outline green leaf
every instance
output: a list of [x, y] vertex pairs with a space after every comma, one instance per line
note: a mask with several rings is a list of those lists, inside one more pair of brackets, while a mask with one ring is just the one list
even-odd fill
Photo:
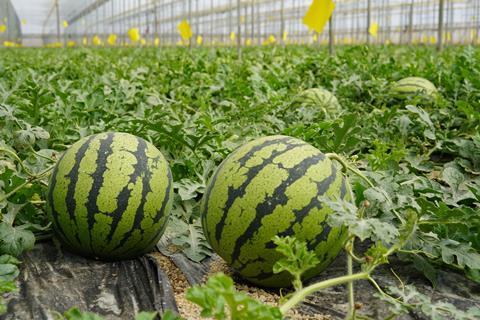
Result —
[[[140, 313], [136, 315], [135, 320], [152, 320], [156, 319], [157, 315], [157, 312], [140, 312]], [[162, 320], [165, 319], [165, 313], [163, 318], [162, 316]], [[175, 320], [175, 318], [170, 318], [173, 320]], [[178, 317], [177, 319], [179, 319]]]
[[426, 318], [434, 320], [444, 320], [448, 319], [465, 320], [472, 320], [477, 319], [480, 314], [480, 308], [476, 307], [471, 307], [466, 310], [462, 310], [449, 303], [441, 301], [436, 302], [432, 301], [432, 298], [421, 293], [412, 285], [408, 285], [401, 289], [393, 286], [388, 286], [388, 291], [399, 299], [392, 299], [392, 297], [378, 294], [378, 297], [382, 300], [392, 305], [392, 310], [395, 315], [407, 314], [412, 307], [422, 313]]
[[34, 247], [35, 239], [34, 235], [30, 230], [26, 230], [24, 226], [14, 227], [7, 223], [1, 221], [0, 226], [0, 254], [8, 254], [14, 256], [18, 256], [25, 251], [30, 250]]
[[232, 319], [237, 320], [257, 319], [260, 320], [277, 320], [284, 319], [278, 307], [272, 307], [264, 304], [250, 297], [246, 293], [236, 291], [232, 279], [222, 273], [218, 273], [209, 278], [206, 284], [202, 286], [195, 286], [189, 289], [186, 296], [188, 300], [196, 304], [202, 308], [201, 317], [211, 317], [217, 319], [226, 319], [228, 313]]
[[17, 278], [19, 274], [19, 270], [17, 266], [12, 264], [0, 264], [0, 281], [3, 282], [11, 281]]
[[307, 271], [317, 266], [320, 262], [315, 253], [308, 250], [306, 242], [299, 241], [292, 237], [287, 236], [283, 238], [276, 236], [272, 239], [276, 247], [276, 251], [282, 254], [284, 257], [278, 260], [273, 267], [273, 272], [277, 274], [285, 271], [289, 273], [293, 276], [293, 285], [297, 290], [301, 288], [301, 276]]
[[[179, 316], [174, 312], [170, 310], [166, 310], [168, 311], [164, 312], [161, 318], [163, 320], [183, 320], [185, 319]], [[141, 319], [137, 319], [135, 320], [139, 320]]]
[[460, 171], [453, 167], [446, 167], [443, 171], [442, 176], [442, 180], [446, 182], [455, 192], [459, 189], [460, 185], [464, 182], [465, 178], [464, 176]]
[[[202, 261], [206, 257], [211, 255], [211, 249], [204, 235], [200, 219], [199, 219], [189, 224], [183, 224], [181, 231], [181, 233], [177, 234], [175, 238], [172, 239], [172, 243], [182, 248], [186, 256], [193, 261], [198, 262]], [[181, 226], [181, 222], [177, 221], [176, 224]]]
[[327, 197], [321, 197], [322, 202], [329, 206], [333, 211], [327, 218], [327, 223], [333, 227], [339, 227], [344, 226], [348, 228], [350, 234], [354, 235], [363, 241], [369, 238], [375, 241], [381, 241], [386, 244], [392, 244], [398, 237], [399, 233], [395, 225], [388, 221], [383, 221], [376, 218], [360, 218], [357, 214], [357, 207], [348, 201], [343, 200], [339, 201], [332, 201]]
[[78, 308], [74, 307], [64, 313], [66, 320], [103, 320], [103, 318], [93, 313], [88, 312], [82, 313]]
[[426, 278], [432, 283], [433, 287], [436, 287], [438, 283], [438, 273], [434, 266], [428, 262], [428, 260], [419, 255], [414, 255], [413, 258], [414, 267], [425, 275]]

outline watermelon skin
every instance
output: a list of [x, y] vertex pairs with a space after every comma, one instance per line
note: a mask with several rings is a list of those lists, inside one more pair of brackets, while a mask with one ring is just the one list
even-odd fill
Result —
[[283, 256], [275, 251], [275, 246], [271, 240], [275, 235], [284, 236], [293, 236], [302, 241], [306, 241], [309, 249], [314, 251], [321, 262], [316, 268], [307, 273], [306, 279], [319, 274], [332, 262], [344, 245], [347, 234], [345, 228], [331, 228], [325, 221], [331, 209], [318, 200], [318, 196], [324, 195], [334, 198], [347, 198], [346, 182], [340, 170], [317, 149], [301, 140], [286, 136], [270, 136], [255, 140], [240, 147], [226, 158], [218, 168], [207, 187], [202, 206], [202, 223], [205, 235], [211, 246], [226, 262], [246, 279], [255, 284], [268, 287], [290, 287], [292, 278], [288, 273], [273, 274], [272, 269], [275, 262]]
[[47, 214], [59, 239], [68, 249], [83, 256], [108, 260], [116, 260], [132, 258], [150, 251], [156, 245], [166, 226], [173, 196], [172, 176], [167, 162], [158, 149], [148, 142], [131, 134], [110, 132], [90, 136], [82, 139], [71, 146], [58, 161], [51, 176], [47, 198]]
[[313, 88], [305, 90], [296, 96], [294, 102], [302, 108], [313, 108], [323, 113], [326, 119], [331, 119], [333, 118], [342, 112], [342, 108], [339, 103], [336, 97], [329, 91], [323, 88]]
[[437, 89], [433, 83], [426, 79], [418, 77], [407, 77], [396, 82], [392, 87], [391, 91], [394, 97], [401, 99], [405, 99], [417, 96], [422, 96], [428, 98], [434, 98], [438, 93]]

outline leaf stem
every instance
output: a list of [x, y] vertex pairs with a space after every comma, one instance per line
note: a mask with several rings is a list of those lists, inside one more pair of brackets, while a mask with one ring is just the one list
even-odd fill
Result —
[[371, 188], [375, 187], [375, 185], [361, 172], [356, 168], [350, 165], [347, 161], [337, 154], [333, 153], [327, 153], [326, 156], [329, 159], [338, 161], [343, 167], [344, 172], [348, 170], [350, 171], [359, 177], [367, 183]]
[[[354, 290], [354, 286], [353, 281], [349, 281], [347, 285], [348, 291], [349, 312], [348, 316], [346, 317], [349, 319], [355, 319], [355, 303]], [[353, 259], [351, 255], [347, 254], [347, 272], [348, 276], [352, 276], [353, 274]], [[353, 249], [353, 240], [349, 240], [351, 241], [351, 246]]]
[[0, 152], [1, 152], [5, 153], [11, 156], [19, 163], [22, 168], [22, 170], [26, 172], [28, 175], [33, 176], [33, 175], [25, 166], [22, 161], [16, 153], [11, 150], [4, 148], [0, 148]]
[[4, 148], [0, 148], [0, 152], [6, 153], [7, 154], [13, 157], [20, 165], [22, 169], [26, 174], [30, 176], [34, 179], [38, 179], [50, 171], [56, 166], [54, 165], [53, 165], [44, 170], [37, 174], [34, 173], [29, 170], [23, 163], [23, 162], [18, 155], [14, 152], [8, 149]]
[[0, 203], [6, 200], [17, 192], [23, 188], [29, 183], [30, 183], [30, 180], [26, 180], [21, 184], [16, 187], [8, 193], [4, 195], [4, 196], [0, 198]]
[[[347, 285], [348, 295], [349, 311], [346, 319], [355, 319], [355, 312], [356, 314], [355, 304], [354, 285], [353, 281], [349, 281]], [[347, 253], [347, 273], [349, 276], [353, 275], [353, 256]], [[354, 253], [354, 245], [355, 237], [350, 237], [347, 243], [348, 251]], [[351, 201], [354, 201], [354, 194], [347, 177], [345, 177], [346, 181], [346, 187], [350, 195]], [[363, 214], [363, 207], [356, 213], [362, 218]]]
[[50, 161], [50, 162], [54, 162], [56, 161], [48, 157], [43, 155], [38, 152], [31, 146], [30, 145], [30, 150], [37, 156]]
[[280, 307], [280, 311], [284, 314], [306, 298], [309, 295], [317, 291], [330, 287], [351, 282], [351, 281], [362, 280], [368, 280], [370, 276], [368, 272], [362, 272], [360, 273], [354, 274], [335, 278], [312, 284], [297, 292], [287, 301]]

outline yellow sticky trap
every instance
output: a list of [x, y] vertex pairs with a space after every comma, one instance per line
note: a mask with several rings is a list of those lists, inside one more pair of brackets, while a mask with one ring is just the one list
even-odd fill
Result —
[[446, 40], [449, 42], [453, 41], [452, 40], [452, 33], [451, 32], [447, 32], [446, 36]]
[[247, 45], [245, 46], [250, 46], [252, 43], [251, 39], [246, 39], [245, 44]]
[[284, 31], [282, 37], [282, 39], [284, 42], [287, 41], [288, 35], [288, 31]]
[[240, 16], [240, 22], [241, 24], [245, 23], [245, 16], [241, 15], [243, 16]]
[[436, 44], [437, 42], [437, 40], [435, 36], [431, 36], [429, 42], [430, 40], [430, 44]]
[[75, 47], [76, 43], [76, 42], [71, 40], [67, 42], [67, 47], [71, 48], [74, 47]]
[[7, 28], [7, 26], [3, 24], [1, 24], [0, 27], [0, 33], [2, 33], [6, 32]]
[[312, 39], [315, 44], [318, 40], [318, 38], [317, 34], [314, 34], [312, 38]]
[[117, 35], [115, 34], [110, 34], [107, 40], [107, 43], [111, 46], [115, 46], [117, 41]]
[[276, 43], [276, 39], [274, 35], [270, 35], [268, 39], [268, 43], [270, 44], [274, 44]]
[[236, 32], [231, 32], [230, 34], [230, 38], [232, 42], [235, 41], [236, 36], [235, 33]]
[[22, 19], [21, 22], [22, 25], [26, 25], [27, 23], [26, 19]]
[[140, 44], [143, 46], [145, 46], [147, 43], [146, 39], [142, 38], [141, 37]]
[[203, 37], [200, 35], [198, 35], [196, 41], [197, 45], [202, 45], [203, 41]]
[[303, 19], [303, 22], [306, 26], [320, 34], [323, 30], [327, 22], [330, 18], [335, 8], [335, 3], [331, 0], [313, 0], [313, 1], [306, 14]]
[[92, 40], [92, 42], [95, 46], [99, 46], [102, 45], [102, 41], [100, 37], [96, 35], [95, 35]]
[[372, 23], [369, 28], [369, 34], [374, 37], [377, 37], [378, 33], [379, 26], [378, 23]]
[[178, 25], [178, 29], [183, 40], [189, 40], [193, 35], [191, 28], [189, 24], [186, 20], [184, 20]]
[[154, 40], [154, 44], [155, 46], [159, 46], [160, 44], [160, 40], [157, 36]]
[[127, 35], [128, 35], [131, 42], [135, 43], [139, 41], [141, 37], [140, 36], [140, 32], [138, 28], [132, 28], [128, 30]]
[[385, 42], [386, 45], [390, 45], [391, 43], [391, 42], [388, 38]]
[[473, 40], [474, 40], [474, 39], [476, 35], [476, 30], [472, 29], [471, 31], [470, 29], [470, 39]]
[[64, 20], [63, 23], [64, 28], [68, 28], [69, 24], [67, 20]]
[[83, 37], [82, 42], [82, 43], [85, 47], [88, 43], [88, 41], [87, 37]]

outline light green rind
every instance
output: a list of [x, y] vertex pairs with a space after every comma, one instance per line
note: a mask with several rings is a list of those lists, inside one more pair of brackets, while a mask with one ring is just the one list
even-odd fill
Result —
[[325, 89], [320, 87], [321, 88], [311, 88], [304, 91], [298, 94], [295, 98], [294, 102], [301, 108], [314, 108], [324, 113], [325, 118], [329, 119], [333, 118], [342, 112], [342, 108], [337, 99], [331, 92]]
[[[72, 145], [58, 162], [50, 183], [51, 201], [47, 202], [48, 214], [55, 230], [64, 244], [72, 250], [83, 255], [113, 260], [134, 257], [152, 249], [164, 231], [172, 203], [173, 188], [170, 170], [162, 154], [154, 146], [142, 139], [126, 133], [104, 133], [85, 138]], [[69, 186], [73, 183], [69, 177], [76, 164], [78, 168], [76, 184], [72, 187], [74, 191], [74, 207], [67, 199]], [[89, 226], [88, 206], [96, 206], [96, 211], [89, 217], [94, 220], [92, 227]], [[74, 208], [74, 219], [70, 218], [67, 207]], [[114, 216], [120, 218], [113, 232]], [[101, 182], [94, 193], [95, 178]], [[110, 146], [101, 147], [102, 143], [106, 144], [110, 136], [111, 141]], [[104, 162], [99, 158], [104, 154]], [[82, 148], [86, 151], [80, 156]], [[106, 169], [98, 174], [101, 168]]]
[[[325, 221], [331, 209], [319, 203], [310, 209], [301, 223], [296, 213], [309, 205], [312, 200], [321, 195], [325, 195], [334, 198], [339, 198], [344, 180], [339, 170], [332, 174], [332, 162], [323, 156], [319, 150], [298, 139], [282, 136], [272, 136], [255, 140], [241, 147], [234, 152], [221, 164], [208, 186], [203, 205], [202, 221], [206, 237], [214, 250], [231, 266], [250, 281], [263, 286], [277, 287], [289, 285], [291, 279], [287, 274], [273, 275], [262, 280], [255, 277], [263, 273], [271, 273], [273, 265], [281, 256], [271, 247], [271, 239], [290, 228], [293, 236], [312, 245], [317, 235], [321, 234], [324, 228], [328, 231], [325, 235], [327, 239], [312, 247], [321, 260], [321, 264], [306, 276], [312, 277], [326, 268], [341, 250], [346, 234], [342, 229], [329, 229]], [[286, 202], [282, 204], [278, 198], [271, 201], [279, 201], [270, 212], [262, 218], [260, 223], [249, 237], [241, 244], [238, 257], [233, 257], [237, 243], [248, 231], [257, 214], [256, 208], [270, 196], [283, 184], [285, 188], [281, 195], [286, 197]], [[272, 162], [263, 166], [247, 184], [243, 195], [237, 195], [230, 207], [226, 208], [230, 190], [239, 190], [243, 183], [248, 179], [247, 174], [270, 157]], [[292, 170], [306, 159], [317, 159], [319, 163], [305, 165], [305, 173], [286, 185], [286, 181], [292, 174]], [[324, 194], [318, 194], [317, 183], [331, 181]], [[264, 147], [250, 155], [244, 165], [239, 164], [240, 159], [244, 159], [248, 152], [263, 145]], [[221, 230], [221, 237], [217, 239], [219, 225]], [[272, 157], [273, 152], [282, 152], [278, 156]]]
[[433, 83], [426, 79], [418, 77], [409, 77], [401, 80], [397, 82], [392, 86], [391, 91], [393, 96], [399, 99], [406, 99], [411, 97], [420, 96], [430, 98], [434, 98], [438, 93], [437, 89]]

